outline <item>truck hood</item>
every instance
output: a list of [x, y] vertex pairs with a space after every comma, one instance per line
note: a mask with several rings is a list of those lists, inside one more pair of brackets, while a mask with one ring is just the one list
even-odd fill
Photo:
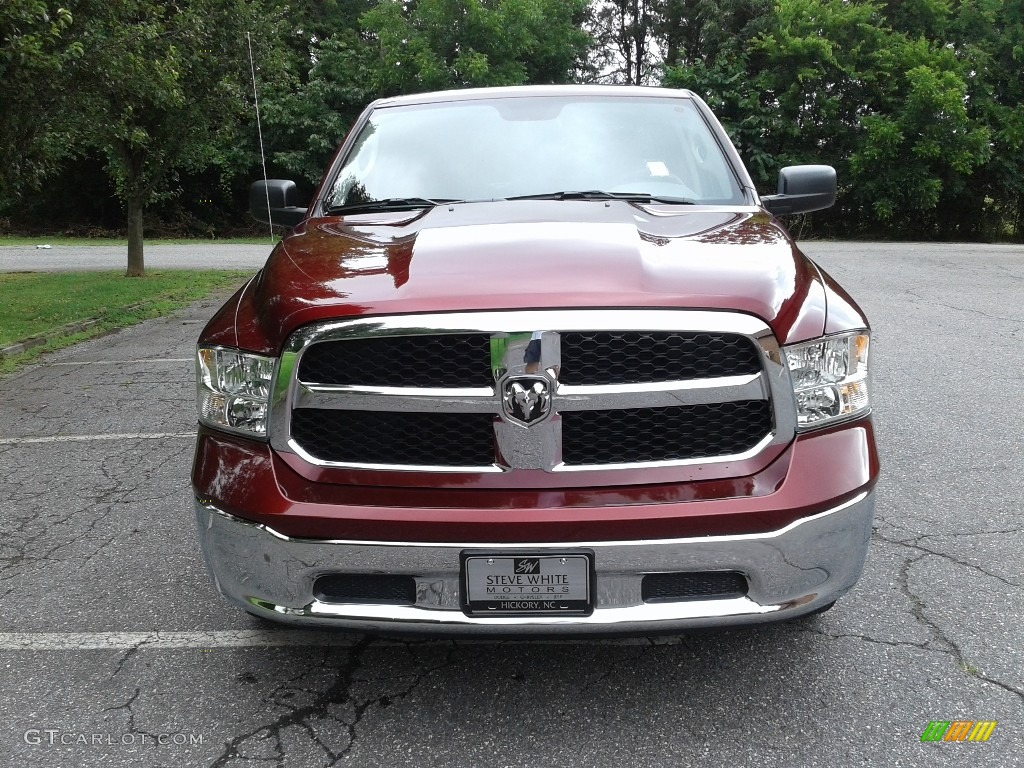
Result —
[[302, 325], [321, 320], [365, 315], [510, 309], [647, 307], [733, 310], [758, 316], [771, 326], [781, 344], [816, 337], [825, 329], [826, 292], [821, 275], [774, 219], [759, 208], [720, 208], [642, 205], [617, 201], [499, 201], [438, 206], [424, 211], [310, 219], [277, 246], [257, 280], [240, 297], [235, 323], [257, 323], [263, 343], [256, 345], [250, 329], [235, 326], [236, 344], [278, 351], [289, 334]]

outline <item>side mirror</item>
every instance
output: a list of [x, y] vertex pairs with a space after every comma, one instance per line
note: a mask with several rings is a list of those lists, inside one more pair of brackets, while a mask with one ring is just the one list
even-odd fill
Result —
[[836, 171], [833, 167], [825, 165], [803, 165], [785, 167], [779, 172], [777, 194], [761, 197], [762, 205], [773, 214], [795, 214], [825, 209], [831, 207], [835, 202], [837, 191]]
[[304, 220], [307, 214], [307, 208], [298, 206], [299, 198], [297, 185], [291, 180], [272, 179], [253, 183], [249, 190], [249, 212], [257, 220], [268, 223], [288, 227], [294, 227]]

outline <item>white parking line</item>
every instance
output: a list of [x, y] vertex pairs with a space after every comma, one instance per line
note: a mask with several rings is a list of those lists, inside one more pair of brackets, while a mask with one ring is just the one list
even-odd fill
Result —
[[194, 438], [197, 434], [193, 431], [185, 433], [128, 433], [89, 435], [76, 435], [33, 437], [0, 438], [0, 445], [13, 445], [43, 443], [83, 442], [114, 440], [163, 439], [173, 439]]
[[193, 358], [152, 358], [148, 359], [107, 360], [95, 361], [66, 361], [46, 363], [41, 363], [39, 367], [71, 366], [80, 365], [113, 365], [143, 363], [170, 363], [193, 362]]
[[[146, 649], [160, 650], [183, 649], [256, 648], [283, 647], [352, 647], [363, 638], [358, 634], [338, 633], [328, 630], [283, 630], [164, 631], [154, 632], [103, 632], [81, 633], [68, 632], [50, 633], [40, 632], [0, 633], [0, 650], [47, 651], [113, 650]], [[485, 638], [459, 639], [454, 642], [460, 645], [525, 644], [532, 645], [618, 645], [637, 646], [678, 644], [682, 638], [674, 636], [651, 638], [638, 638], [505, 640]], [[415, 645], [448, 645], [453, 641], [443, 639], [429, 640], [410, 640]], [[399, 640], [389, 639], [376, 639], [374, 645], [398, 646], [407, 644]]]
[[50, 633], [0, 633], [0, 650], [66, 651], [71, 650], [113, 650], [143, 647], [157, 649], [303, 646], [353, 646], [357, 641], [357, 637], [326, 632], [252, 630], [225, 630], [221, 631], [103, 632], [81, 633], [70, 632]]

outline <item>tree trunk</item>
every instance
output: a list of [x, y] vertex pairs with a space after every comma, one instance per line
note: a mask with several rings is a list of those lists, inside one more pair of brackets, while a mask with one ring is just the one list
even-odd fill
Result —
[[637, 0], [633, 2], [633, 33], [634, 37], [633, 46], [635, 53], [635, 72], [632, 81], [637, 85], [643, 85], [644, 69], [645, 58], [649, 55], [646, 49], [647, 23], [646, 5]]
[[144, 275], [143, 237], [143, 216], [144, 208], [140, 200], [133, 197], [127, 203], [128, 243], [127, 268], [126, 277], [140, 277]]
[[126, 277], [142, 277], [144, 273], [143, 242], [143, 216], [146, 205], [150, 198], [150, 191], [145, 180], [146, 153], [143, 149], [122, 143], [118, 148], [123, 170], [123, 200], [127, 217], [128, 235], [128, 248]]

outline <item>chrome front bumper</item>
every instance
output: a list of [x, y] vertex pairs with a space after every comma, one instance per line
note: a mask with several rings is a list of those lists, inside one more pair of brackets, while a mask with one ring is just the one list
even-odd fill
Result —
[[[868, 546], [874, 511], [874, 491], [868, 491], [841, 505], [768, 533], [665, 540], [528, 544], [453, 543], [449, 544], [314, 540], [290, 538], [197, 501], [196, 510], [200, 540], [209, 570], [220, 593], [252, 614], [283, 622], [370, 631], [436, 634], [636, 634], [781, 620], [802, 615], [831, 603], [848, 591], [860, 576]], [[486, 617], [465, 615], [460, 605], [460, 552], [469, 549], [499, 552], [513, 549], [555, 553], [582, 548], [593, 550], [596, 575], [595, 609], [590, 616]], [[750, 582], [747, 596], [645, 604], [641, 596], [641, 581], [644, 574], [677, 571], [740, 571]], [[413, 606], [322, 602], [313, 597], [313, 580], [326, 573], [409, 575], [416, 580], [416, 602]]]

